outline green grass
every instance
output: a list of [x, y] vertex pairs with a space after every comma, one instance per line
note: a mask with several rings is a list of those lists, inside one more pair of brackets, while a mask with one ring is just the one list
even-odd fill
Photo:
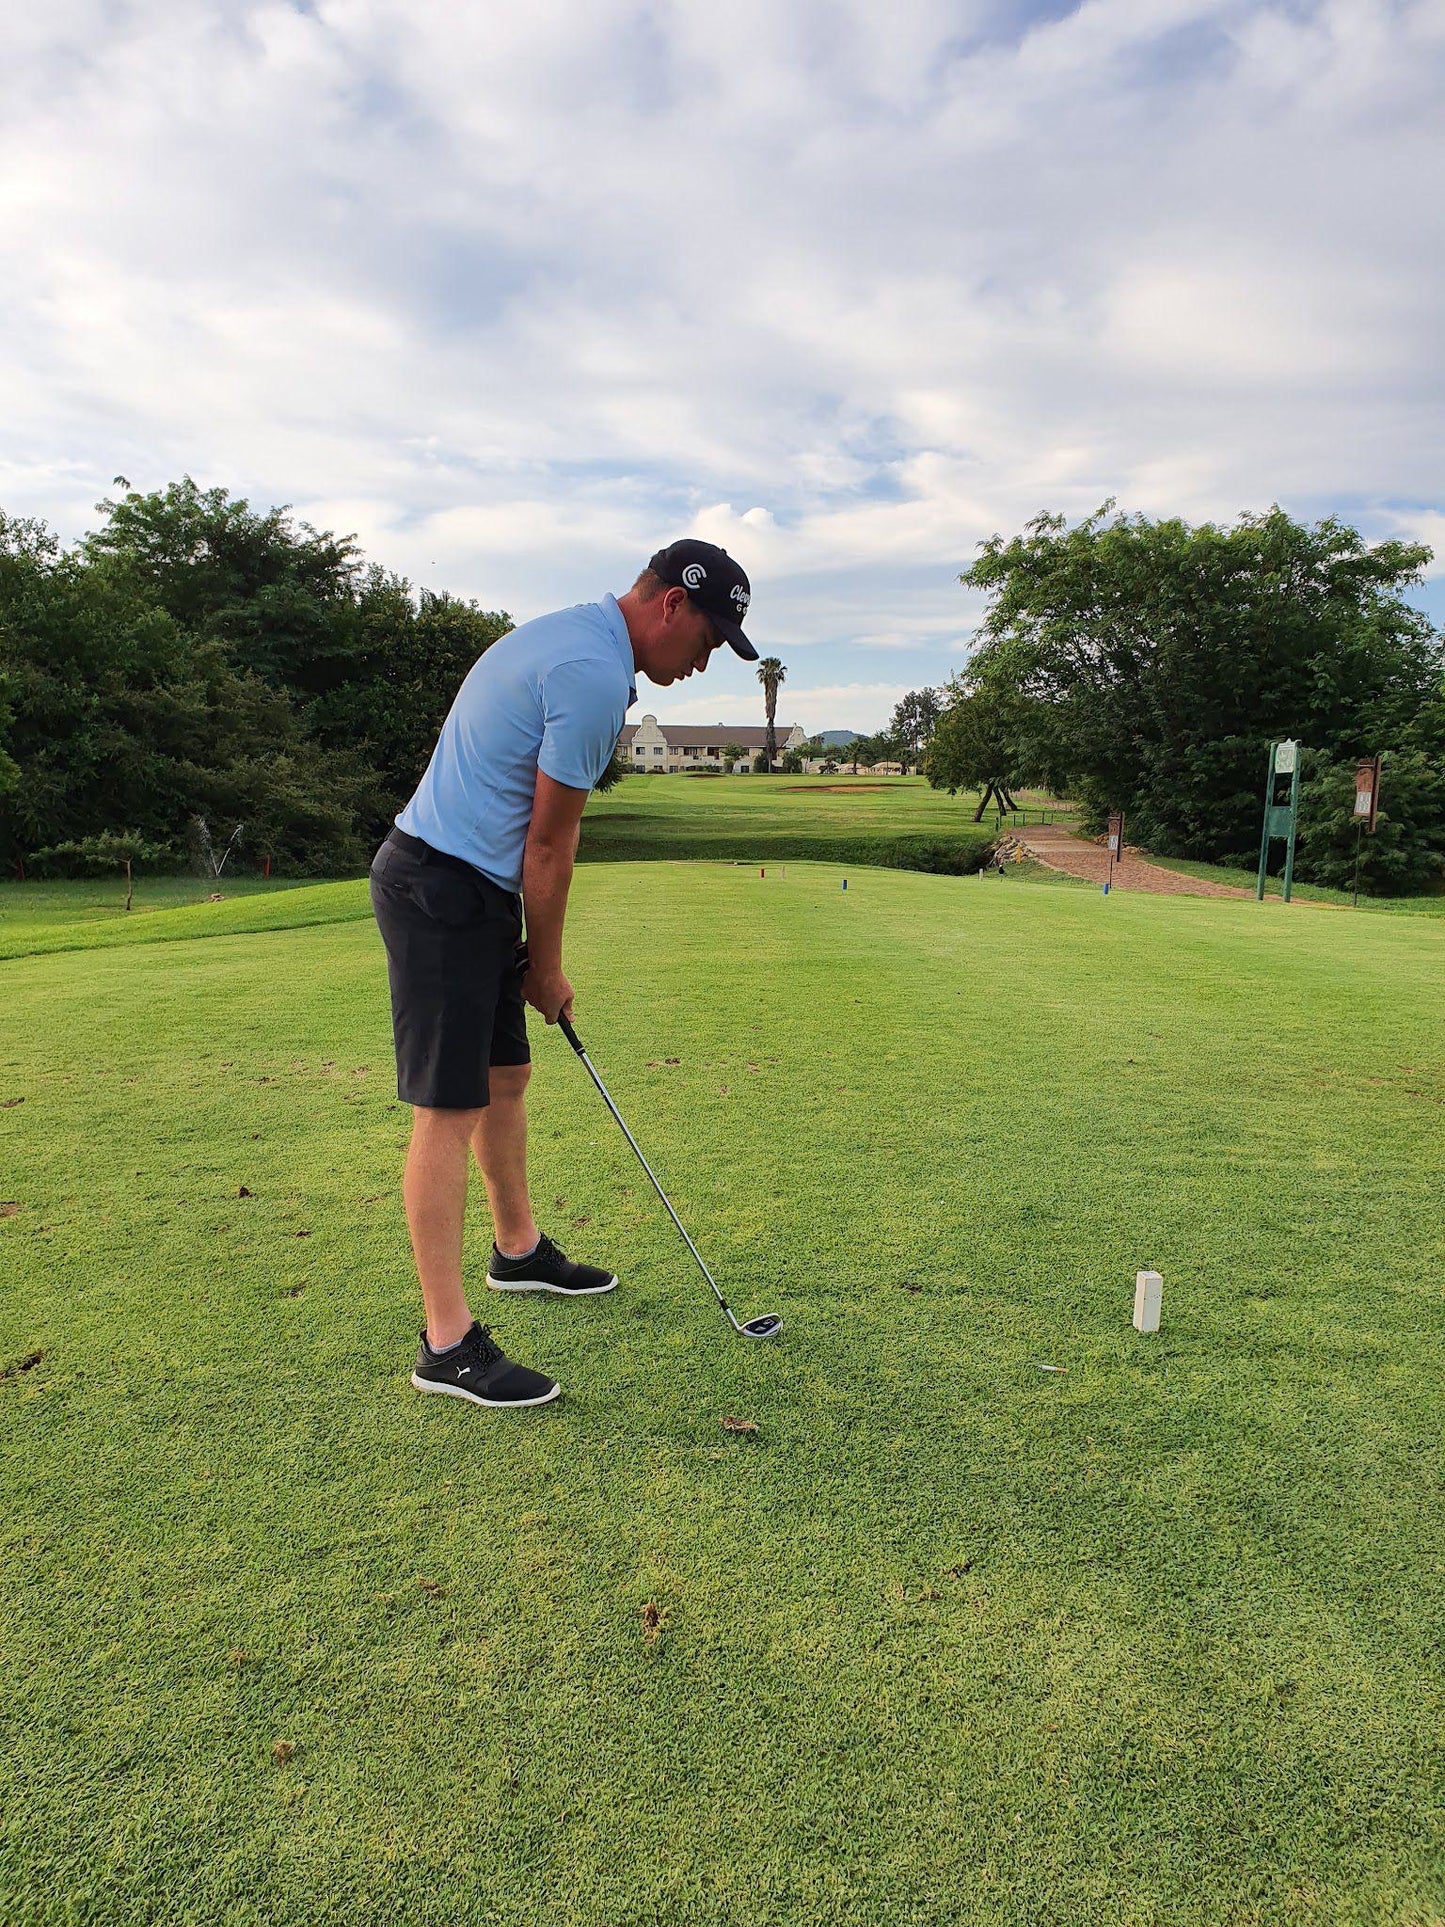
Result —
[[[829, 786], [853, 779], [675, 779], [629, 779], [611, 794], [589, 800], [579, 854], [583, 861], [707, 858], [751, 864], [810, 858], [938, 871], [975, 869], [994, 840], [992, 828], [971, 823], [976, 798], [950, 798], [917, 779], [857, 779], [863, 787], [834, 795]], [[371, 915], [364, 879], [342, 896], [308, 879], [270, 879], [227, 875], [218, 886], [192, 877], [139, 877], [133, 910], [125, 913], [123, 880], [0, 882], [0, 959], [70, 950], [287, 928]]]
[[[1171, 857], [1161, 857], [1150, 853], [1148, 859], [1161, 867], [1187, 875], [1220, 882], [1253, 892], [1257, 884], [1257, 867], [1248, 869]], [[1353, 907], [1411, 915], [1445, 917], [1445, 889], [1407, 896], [1376, 896], [1361, 894]], [[1350, 891], [1294, 881], [1291, 899], [1352, 908]], [[1267, 896], [1278, 898], [1282, 892], [1282, 877], [1276, 874], [1268, 877], [1266, 889]]]
[[[561, 1376], [565, 1399], [535, 1415], [483, 1415], [407, 1389], [417, 1316], [396, 1179], [408, 1118], [393, 1097], [381, 946], [362, 920], [26, 958], [3, 965], [0, 1276], [0, 1917], [11, 1927], [83, 1923], [781, 1927], [1316, 1922], [1422, 1927], [1445, 1916], [1440, 1163], [1445, 1143], [1445, 930], [1420, 920], [1290, 916], [1277, 907], [960, 881], [789, 864], [787, 880], [723, 866], [606, 863], [577, 874], [570, 958], [583, 1040], [740, 1310], [782, 1312], [784, 1337], [756, 1348], [729, 1337], [601, 1102], [555, 1032], [535, 1034], [533, 1183], [545, 1224], [571, 1249], [622, 1271], [613, 1300], [496, 1307], [512, 1352]], [[1164, 1332], [1143, 1340], [1128, 1325], [1136, 1268], [1164, 1272]]]
[[[336, 883], [251, 881], [250, 887], [229, 891], [216, 903], [177, 890], [168, 902], [158, 886], [163, 883], [181, 884], [183, 879], [154, 879], [158, 901], [143, 912], [124, 913], [124, 901], [93, 890], [85, 881], [49, 885], [13, 884], [0, 888], [0, 960], [78, 950], [91, 950], [303, 927], [372, 917], [365, 878]], [[31, 911], [31, 892], [46, 891], [34, 915]]]
[[680, 858], [708, 858], [760, 863], [807, 858], [908, 868], [936, 868], [950, 855], [962, 869], [975, 868], [994, 839], [993, 817], [978, 825], [971, 820], [978, 799], [932, 790], [922, 778], [840, 777], [630, 777], [606, 795], [592, 798], [584, 819], [580, 856], [585, 860], [636, 860], [663, 854]]
[[20, 885], [8, 880], [0, 886], [0, 932], [127, 917], [136, 920], [158, 911], [204, 905], [214, 893], [226, 900], [304, 887], [308, 879], [268, 879], [244, 874], [226, 875], [217, 881], [189, 876], [154, 876], [142, 874], [135, 877], [132, 910], [125, 912], [126, 885], [123, 876], [77, 879], [31, 879]]

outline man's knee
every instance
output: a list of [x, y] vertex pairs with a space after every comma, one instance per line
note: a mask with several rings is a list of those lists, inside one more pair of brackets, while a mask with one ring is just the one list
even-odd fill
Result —
[[484, 1112], [481, 1108], [459, 1109], [413, 1106], [413, 1137], [431, 1140], [453, 1138], [466, 1142], [471, 1136]]
[[493, 1099], [514, 1100], [521, 1097], [526, 1090], [531, 1074], [530, 1062], [515, 1065], [491, 1066], [489, 1070], [489, 1083]]

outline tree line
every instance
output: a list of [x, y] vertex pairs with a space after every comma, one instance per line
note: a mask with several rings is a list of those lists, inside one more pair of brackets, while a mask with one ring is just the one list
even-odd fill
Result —
[[837, 773], [856, 773], [883, 763], [899, 763], [905, 770], [918, 767], [945, 706], [948, 692], [931, 688], [910, 691], [896, 706], [889, 723], [876, 733], [856, 733], [844, 744], [828, 744], [821, 734], [812, 736], [798, 749], [785, 755], [781, 767], [786, 774], [793, 767], [801, 769], [804, 761], [821, 760]]
[[[1077, 801], [1086, 830], [1101, 830], [1109, 810], [1125, 810], [1131, 839], [1164, 855], [1252, 865], [1257, 849], [1268, 744], [1291, 736], [1304, 744], [1299, 877], [1345, 884], [1355, 861], [1354, 762], [1384, 752], [1381, 811], [1363, 875], [1368, 889], [1418, 891], [1445, 877], [1445, 652], [1428, 619], [1404, 597], [1431, 558], [1427, 548], [1394, 541], [1371, 546], [1334, 518], [1306, 527], [1277, 509], [1222, 527], [1115, 514], [1109, 504], [1077, 525], [1043, 514], [1012, 540], [992, 537], [960, 579], [989, 598], [973, 655], [944, 688], [909, 691], [884, 730], [837, 748], [812, 738], [802, 753], [846, 769], [897, 760], [952, 792], [1039, 786]], [[177, 868], [202, 848], [308, 875], [360, 867], [419, 778], [461, 679], [512, 620], [471, 600], [422, 591], [361, 555], [354, 542], [186, 479], [149, 495], [130, 490], [100, 504], [101, 526], [68, 549], [39, 522], [0, 515], [0, 863], [10, 872], [85, 870], [130, 858]], [[770, 657], [759, 668], [771, 728], [784, 666]]]
[[181, 867], [201, 841], [219, 851], [237, 840], [246, 859], [302, 874], [330, 873], [362, 865], [420, 776], [457, 687], [477, 657], [513, 626], [507, 614], [452, 595], [414, 592], [407, 580], [364, 559], [350, 539], [314, 530], [282, 507], [261, 511], [221, 489], [202, 490], [188, 478], [154, 493], [127, 492], [100, 504], [101, 526], [68, 549], [41, 523], [0, 514], [0, 862], [9, 873], [82, 871], [133, 857], [156, 867]]
[[1427, 547], [1395, 541], [1367, 545], [1354, 529], [1331, 517], [1307, 527], [1279, 510], [1241, 517], [1229, 528], [1116, 514], [1111, 503], [1072, 528], [1060, 516], [1040, 515], [1012, 540], [992, 537], [960, 580], [989, 597], [975, 652], [943, 691], [924, 763], [930, 782], [954, 792], [1036, 785], [1077, 801], [1086, 831], [1099, 832], [1111, 810], [1126, 811], [1129, 840], [1164, 855], [1252, 867], [1257, 860], [1269, 744], [1292, 737], [1304, 745], [1297, 877], [1347, 887], [1355, 860], [1354, 773], [1358, 759], [1384, 754], [1379, 824], [1366, 846], [1364, 888], [1418, 892], [1445, 878], [1445, 649], [1426, 616], [1405, 598], [1432, 557]]

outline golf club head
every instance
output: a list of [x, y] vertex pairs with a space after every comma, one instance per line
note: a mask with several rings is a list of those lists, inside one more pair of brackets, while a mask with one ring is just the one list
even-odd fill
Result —
[[755, 1318], [735, 1327], [740, 1334], [755, 1339], [769, 1338], [776, 1335], [781, 1331], [781, 1316], [770, 1314]]

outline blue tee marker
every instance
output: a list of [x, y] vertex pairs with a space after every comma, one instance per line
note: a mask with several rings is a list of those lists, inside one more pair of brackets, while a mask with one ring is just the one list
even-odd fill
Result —
[[842, 890], [846, 892], [848, 885], [848, 883], [846, 876], [842, 881]]

